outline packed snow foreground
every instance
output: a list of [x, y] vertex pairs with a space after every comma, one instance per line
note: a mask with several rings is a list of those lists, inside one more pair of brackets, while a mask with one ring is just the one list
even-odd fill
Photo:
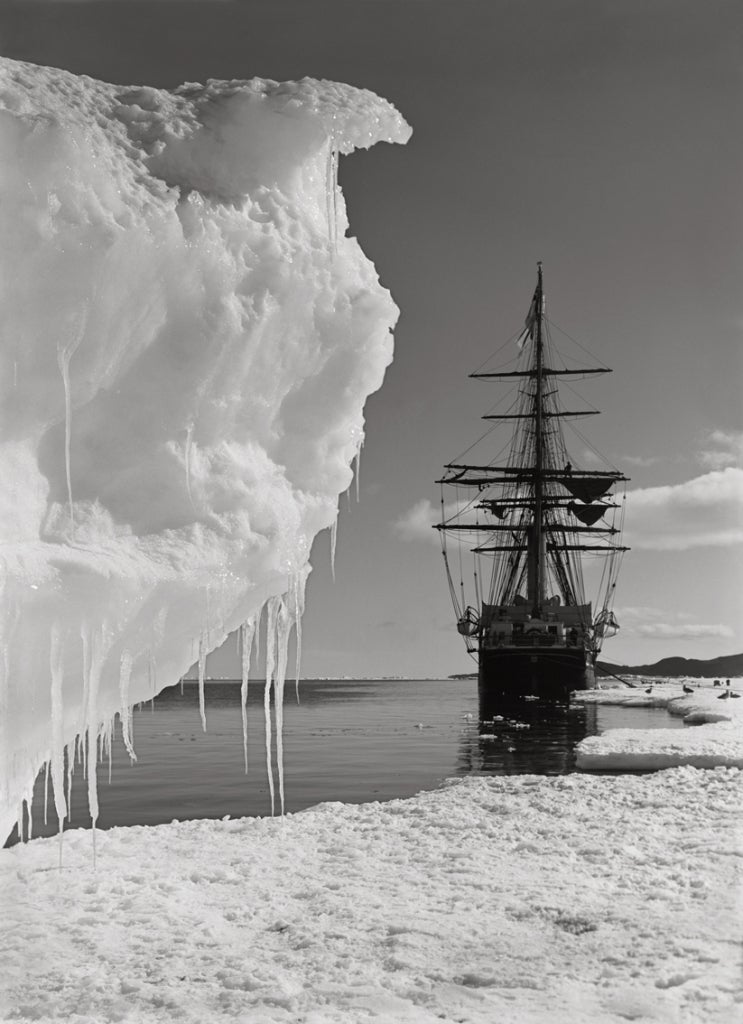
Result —
[[391, 355], [397, 309], [355, 240], [346, 236], [347, 218], [337, 179], [338, 156], [380, 141], [405, 142], [411, 131], [393, 107], [370, 92], [328, 82], [214, 81], [167, 91], [105, 84], [64, 72], [5, 60], [0, 63], [0, 305], [3, 328], [0, 376], [0, 529], [2, 565], [0, 688], [0, 830], [6, 838], [42, 764], [50, 763], [57, 814], [65, 816], [64, 749], [80, 736], [87, 765], [91, 814], [96, 817], [96, 751], [119, 711], [127, 733], [128, 708], [176, 681], [230, 633], [242, 626], [246, 669], [259, 612], [267, 602], [267, 673], [281, 689], [289, 633], [301, 613], [310, 546], [317, 532], [335, 525], [338, 495], [348, 489], [363, 437], [363, 401], [379, 387]]
[[733, 1024], [743, 1017], [740, 954], [741, 777], [740, 769], [682, 767], [643, 776], [519, 776], [464, 779], [410, 799], [358, 805], [328, 803], [286, 817], [186, 822], [99, 832], [97, 868], [93, 867], [89, 829], [66, 832], [64, 866], [58, 870], [57, 839], [41, 839], [0, 852], [0, 882], [4, 894], [0, 986], [0, 1018], [20, 1022], [199, 1024], [238, 1021], [244, 1024], [456, 1024]]

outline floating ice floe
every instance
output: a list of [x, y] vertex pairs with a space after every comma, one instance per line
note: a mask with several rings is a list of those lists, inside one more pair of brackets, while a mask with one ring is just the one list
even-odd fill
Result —
[[[688, 727], [682, 730], [643, 729], [615, 729], [598, 736], [587, 737], [577, 746], [577, 767], [586, 770], [652, 770], [684, 765], [699, 767], [732, 766], [743, 767], [743, 700], [721, 695], [729, 692], [743, 694], [743, 679], [731, 679], [729, 687], [714, 687], [711, 680], [653, 680], [651, 694], [643, 692], [645, 688], [632, 689], [618, 688], [585, 691], [574, 695], [574, 699], [586, 703], [600, 703], [632, 707], [665, 707], [670, 714], [681, 716]], [[685, 692], [683, 686], [693, 689], [692, 693]]]

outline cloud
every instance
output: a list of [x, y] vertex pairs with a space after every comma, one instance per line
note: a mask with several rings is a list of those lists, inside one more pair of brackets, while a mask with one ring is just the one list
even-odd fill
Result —
[[681, 484], [646, 488], [631, 491], [627, 493], [626, 540], [632, 548], [649, 550], [674, 550], [678, 551], [707, 546], [729, 546], [743, 543], [743, 469], [730, 467], [700, 476]]
[[699, 454], [699, 460], [703, 466], [714, 470], [732, 466], [743, 466], [743, 431], [730, 431], [714, 430], [708, 435], [707, 442], [708, 447], [704, 448]]
[[615, 606], [614, 610], [616, 615], [622, 622], [635, 623], [655, 618], [663, 614], [662, 610], [658, 608], [650, 606]]
[[724, 624], [662, 623], [648, 623], [636, 626], [634, 631], [647, 638], [668, 639], [681, 639], [711, 637], [722, 637], [727, 638], [735, 636], [733, 630]]
[[621, 458], [620, 463], [632, 465], [641, 468], [649, 467], [658, 463], [661, 459], [657, 456], [634, 456], [626, 455]]
[[673, 614], [674, 621], [670, 622], [663, 620], [668, 612], [652, 606], [616, 606], [615, 613], [625, 633], [644, 637], [650, 639], [696, 639], [710, 637], [730, 638], [735, 635], [733, 630], [725, 624], [709, 624], [695, 623], [689, 613], [680, 611]]
[[424, 541], [438, 542], [438, 532], [432, 528], [437, 519], [437, 515], [431, 502], [427, 499], [422, 499], [394, 522], [393, 529], [400, 539], [407, 541]]
[[580, 454], [579, 458], [581, 466], [592, 468], [605, 468], [607, 464], [605, 459], [594, 450], [589, 448], [584, 448]]
[[[468, 506], [455, 502], [446, 503], [442, 511], [440, 505], [435, 507], [429, 499], [422, 499], [413, 506], [393, 523], [393, 529], [399, 539], [406, 541], [425, 541], [436, 544], [440, 544], [440, 533], [432, 527], [443, 520], [447, 521], [455, 516], [459, 516], [459, 522], [463, 524], [465, 520], [460, 517], [467, 510]], [[480, 500], [477, 494], [469, 504], [469, 510], [472, 511], [476, 502]], [[476, 519], [473, 513], [472, 522]]]

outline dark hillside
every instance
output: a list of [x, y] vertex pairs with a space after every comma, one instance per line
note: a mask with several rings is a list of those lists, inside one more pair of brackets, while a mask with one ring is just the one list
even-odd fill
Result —
[[607, 662], [599, 662], [599, 668], [603, 667], [609, 672], [620, 674], [669, 676], [678, 676], [685, 675], [705, 678], [718, 677], [731, 677], [743, 675], [743, 654], [723, 656], [708, 660], [689, 659], [681, 657], [667, 657], [653, 664], [633, 666], [611, 664]]

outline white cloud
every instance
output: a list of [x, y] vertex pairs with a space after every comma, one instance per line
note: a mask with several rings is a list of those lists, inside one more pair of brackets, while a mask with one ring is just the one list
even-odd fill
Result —
[[634, 631], [645, 637], [663, 639], [681, 639], [711, 637], [722, 637], [727, 638], [735, 636], [733, 630], [724, 624], [662, 623], [648, 623], [636, 626]]
[[642, 468], [649, 467], [658, 463], [661, 459], [657, 456], [636, 456], [624, 455], [620, 460], [620, 465], [628, 464]]
[[[407, 541], [426, 541], [438, 544], [440, 540], [440, 533], [433, 528], [434, 524], [442, 521], [442, 510], [440, 506], [435, 507], [429, 499], [422, 499], [413, 506], [393, 523], [393, 528], [399, 539]], [[443, 520], [447, 521], [456, 515], [461, 515], [466, 510], [466, 506], [456, 502], [445, 503], [443, 510]], [[478, 495], [474, 500], [480, 500]]]
[[681, 484], [646, 488], [627, 492], [626, 538], [630, 546], [638, 549], [657, 550], [683, 550], [706, 546], [728, 546], [743, 543], [743, 469], [730, 467], [716, 470]]
[[589, 448], [584, 448], [580, 454], [580, 465], [584, 467], [598, 467], [605, 468], [607, 464], [605, 459], [594, 450]]
[[711, 469], [721, 469], [726, 467], [743, 465], [743, 431], [729, 431], [715, 430], [710, 433], [707, 439], [707, 447], [699, 453], [699, 459], [702, 465]]
[[439, 539], [438, 531], [434, 530], [433, 526], [438, 520], [439, 514], [429, 499], [422, 499], [394, 522], [393, 528], [400, 539], [407, 541], [426, 541], [438, 543]]
[[634, 623], [656, 618], [664, 613], [660, 609], [650, 606], [615, 606], [614, 611], [622, 623]]

